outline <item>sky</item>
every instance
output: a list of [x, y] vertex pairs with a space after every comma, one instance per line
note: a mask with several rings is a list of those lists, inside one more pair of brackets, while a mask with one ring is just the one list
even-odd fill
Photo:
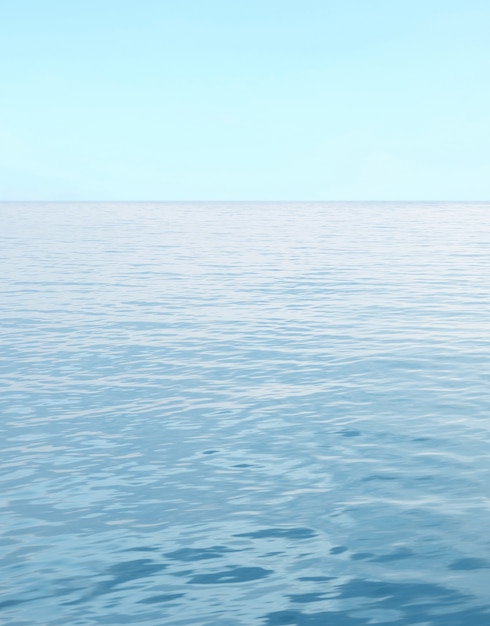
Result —
[[82, 0], [0, 0], [0, 200], [228, 201], [233, 200], [326, 201], [373, 200], [490, 200], [490, 2], [486, 0]]

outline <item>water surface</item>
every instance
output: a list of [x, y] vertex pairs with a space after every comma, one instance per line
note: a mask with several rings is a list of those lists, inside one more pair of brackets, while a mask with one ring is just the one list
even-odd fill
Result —
[[0, 401], [1, 621], [9, 626], [135, 624], [146, 626], [367, 626], [371, 624], [437, 626], [490, 624], [490, 357], [490, 204], [316, 203], [226, 203], [0, 204], [1, 304], [0, 361], [3, 389]]

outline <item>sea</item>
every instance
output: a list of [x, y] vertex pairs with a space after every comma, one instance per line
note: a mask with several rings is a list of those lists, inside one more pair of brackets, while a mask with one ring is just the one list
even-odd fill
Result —
[[490, 625], [490, 203], [271, 202], [17, 203], [0, 203], [0, 371], [0, 623], [10, 626], [84, 626], [136, 624], [140, 626], [470, 626]]

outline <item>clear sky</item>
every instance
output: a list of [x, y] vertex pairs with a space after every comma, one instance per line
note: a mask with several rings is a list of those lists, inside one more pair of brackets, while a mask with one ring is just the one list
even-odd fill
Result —
[[0, 0], [0, 200], [490, 200], [490, 2], [486, 0]]

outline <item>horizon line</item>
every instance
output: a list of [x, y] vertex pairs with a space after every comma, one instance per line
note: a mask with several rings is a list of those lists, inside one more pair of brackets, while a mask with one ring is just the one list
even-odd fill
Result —
[[410, 200], [399, 199], [381, 200], [352, 200], [340, 200], [336, 199], [332, 200], [311, 200], [307, 199], [297, 200], [276, 199], [272, 200], [258, 199], [238, 199], [216, 200], [205, 199], [195, 200], [184, 199], [176, 200], [159, 200], [155, 199], [125, 200], [116, 199], [104, 200], [93, 199], [87, 200], [74, 199], [58, 200], [44, 200], [42, 199], [30, 200], [17, 199], [13, 200], [0, 200], [0, 204], [17, 203], [31, 203], [35, 204], [46, 203], [56, 204], [69, 203], [103, 203], [107, 204], [116, 203], [124, 203], [128, 204], [133, 203], [180, 203], [184, 204], [195, 203], [209, 204], [228, 203], [287, 203], [291, 204], [308, 203], [379, 203], [440, 203], [490, 203], [490, 199], [472, 200], [459, 199], [455, 200], [430, 200], [426, 199]]

